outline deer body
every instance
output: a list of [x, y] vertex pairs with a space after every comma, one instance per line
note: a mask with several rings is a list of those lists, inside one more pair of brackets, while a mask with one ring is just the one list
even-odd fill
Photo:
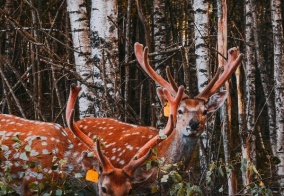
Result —
[[[0, 174], [1, 180], [11, 186], [21, 195], [27, 195], [32, 194], [29, 190], [29, 183], [33, 182], [35, 183], [46, 182], [52, 178], [56, 179], [57, 178], [70, 175], [73, 176], [75, 172], [81, 172], [81, 163], [82, 159], [81, 152], [88, 149], [84, 144], [78, 145], [71, 142], [75, 140], [72, 133], [64, 130], [60, 125], [54, 123], [50, 123], [28, 120], [11, 115], [0, 114], [0, 155], [1, 163]], [[4, 171], [4, 167], [9, 170]], [[77, 144], [81, 142], [78, 139]]]

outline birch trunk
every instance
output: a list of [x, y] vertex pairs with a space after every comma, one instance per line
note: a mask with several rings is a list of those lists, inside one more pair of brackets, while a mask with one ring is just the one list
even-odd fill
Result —
[[[208, 48], [209, 28], [209, 15], [208, 11], [209, 9], [209, 5], [207, 1], [194, 0], [194, 11], [195, 33], [195, 53], [196, 57], [197, 75], [198, 87], [199, 93], [206, 87], [208, 83], [209, 73], [209, 52]], [[208, 146], [208, 135], [206, 130], [201, 135], [201, 140], [202, 144], [201, 144], [199, 149], [200, 155], [200, 163], [202, 174], [206, 172], [208, 168], [208, 163], [207, 154], [204, 153], [203, 147], [206, 149]], [[208, 129], [210, 123], [208, 121], [207, 126]]]
[[[244, 138], [243, 142], [243, 148], [242, 152], [244, 163], [243, 167], [248, 170], [250, 165], [255, 163], [256, 159], [255, 150], [255, 96], [255, 62], [254, 43], [252, 17], [252, 12], [255, 12], [252, 0], [246, 0], [245, 7], [245, 14], [246, 18], [245, 29], [246, 55], [245, 53], [246, 59], [245, 63], [246, 83], [246, 117], [248, 136]], [[252, 182], [251, 175], [250, 176], [246, 170], [246, 178], [244, 182], [244, 187], [248, 185]], [[249, 138], [249, 141], [246, 139]]]
[[[75, 62], [76, 66], [76, 70], [81, 77], [90, 83], [94, 83], [93, 65], [91, 61], [89, 60], [91, 51], [89, 32], [90, 28], [89, 27], [89, 21], [87, 15], [86, 2], [83, 0], [67, 0], [67, 10], [69, 15], [71, 27], [72, 36]], [[94, 116], [94, 106], [93, 108], [94, 94], [82, 83], [82, 90], [78, 97], [79, 103], [79, 115], [80, 119], [84, 117], [90, 116]]]
[[129, 103], [130, 81], [130, 69], [128, 65], [127, 65], [130, 60], [131, 54], [131, 50], [129, 49], [133, 47], [129, 46], [132, 44], [130, 34], [131, 36], [131, 14], [132, 4], [132, 0], [128, 0], [127, 9], [127, 14], [125, 28], [125, 62], [127, 66], [125, 66], [125, 75], [124, 84], [125, 88], [124, 93], [124, 121], [126, 122], [128, 121], [127, 110], [127, 104]]
[[[258, 69], [260, 73], [261, 83], [264, 93], [267, 106], [268, 114], [268, 119], [270, 140], [270, 144], [273, 156], [277, 156], [276, 151], [276, 141], [275, 120], [275, 106], [272, 94], [273, 90], [273, 78], [269, 76], [269, 63], [265, 62], [262, 43], [262, 40], [259, 39], [259, 34], [258, 32], [260, 31], [259, 26], [257, 15], [256, 12], [252, 12], [253, 31], [255, 50], [256, 54], [256, 58]], [[258, 9], [254, 8], [253, 11]], [[252, 5], [256, 7], [256, 4]]]
[[[154, 51], [158, 53], [165, 50], [166, 46], [166, 31], [165, 20], [166, 22], [165, 13], [165, 2], [162, 0], [154, 0], [153, 5], [154, 8], [153, 13], [153, 41]], [[162, 121], [163, 117], [162, 107], [161, 106], [157, 97], [156, 95], [155, 97], [155, 104], [154, 102], [155, 107], [155, 111], [156, 123], [156, 127], [160, 128], [165, 127], [165, 122]], [[160, 65], [163, 56], [161, 55], [155, 55], [154, 60], [156, 62], [154, 65], [156, 72], [163, 77], [164, 77], [165, 70], [166, 67]], [[156, 89], [159, 85], [156, 84]]]
[[94, 71], [94, 81], [97, 86], [102, 86], [104, 91], [98, 90], [97, 96], [95, 102], [95, 112], [98, 117], [109, 116], [113, 116], [118, 114], [117, 111], [116, 104], [119, 99], [118, 95], [120, 95], [119, 89], [120, 85], [120, 80], [118, 60], [118, 44], [117, 21], [117, 17], [118, 11], [117, 4], [117, 0], [92, 0], [90, 32], [91, 40], [91, 58], [95, 64]]
[[283, 34], [283, 30], [281, 12], [281, 0], [271, 0], [271, 14], [273, 34], [274, 54], [274, 85], [275, 97], [276, 119], [276, 123], [277, 153], [279, 160], [280, 158], [280, 162], [277, 166], [277, 171], [280, 187], [280, 194], [283, 195], [284, 193], [284, 104], [283, 106], [284, 100], [284, 50], [283, 43], [284, 39]]

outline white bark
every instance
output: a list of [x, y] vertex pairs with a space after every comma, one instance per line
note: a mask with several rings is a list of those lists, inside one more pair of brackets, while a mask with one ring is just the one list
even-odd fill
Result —
[[[116, 23], [118, 11], [117, 4], [117, 0], [92, 0], [91, 17], [91, 22], [90, 26], [91, 32], [91, 55], [96, 67], [94, 71], [95, 79], [95, 84], [101, 86], [105, 86], [104, 91], [108, 93], [112, 99], [115, 99], [116, 94], [115, 90], [119, 88], [116, 88], [119, 84], [120, 77], [116, 74], [118, 67], [118, 62], [117, 58], [118, 54], [118, 37]], [[104, 110], [100, 110], [101, 105], [100, 100], [105, 99], [103, 96], [108, 96], [101, 91], [100, 91], [96, 100], [95, 106], [96, 116], [107, 116], [107, 112], [104, 107]], [[101, 79], [102, 73], [99, 73], [102, 69], [105, 73]]]
[[277, 171], [280, 187], [281, 195], [284, 195], [284, 104], [283, 106], [284, 100], [284, 67], [283, 69], [284, 63], [284, 54], [283, 39], [284, 39], [282, 22], [281, 11], [281, 0], [271, 0], [271, 13], [273, 34], [274, 54], [274, 75], [275, 97], [276, 120], [277, 155], [281, 162], [277, 166]]
[[209, 70], [209, 52], [207, 44], [208, 44], [207, 39], [208, 41], [209, 31], [208, 27], [209, 25], [209, 16], [208, 14], [209, 6], [207, 1], [204, 1], [194, 0], [194, 11], [195, 33], [195, 44], [196, 64], [197, 68], [198, 88], [200, 93], [208, 84]]
[[[166, 47], [166, 33], [165, 20], [166, 22], [165, 15], [165, 2], [162, 0], [154, 0], [153, 5], [154, 9], [153, 12], [153, 39], [154, 51], [157, 52], [164, 51]], [[155, 115], [157, 119], [156, 126], [156, 127], [160, 128], [164, 127], [166, 123], [162, 121], [163, 112], [158, 100], [157, 96], [156, 95], [154, 104], [155, 106]], [[156, 67], [156, 72], [163, 77], [165, 76], [164, 72], [163, 73], [162, 69], [165, 70], [166, 66], [162, 66], [158, 67], [161, 62], [162, 56], [163, 55], [157, 55], [153, 58], [157, 63], [154, 64], [155, 69]], [[159, 86], [156, 82], [156, 88]]]
[[[195, 49], [196, 59], [197, 75], [198, 87], [199, 93], [206, 87], [208, 83], [209, 71], [209, 52], [208, 45], [209, 28], [208, 30], [209, 24], [209, 15], [208, 11], [209, 9], [209, 5], [207, 1], [194, 0], [194, 6], [193, 4], [194, 10], [195, 34]], [[205, 153], [203, 153], [202, 146], [206, 149], [208, 146], [208, 135], [206, 130], [201, 135], [201, 139], [200, 141], [204, 144], [201, 144], [199, 148], [200, 158], [200, 163], [202, 170], [202, 172], [206, 172], [208, 168], [207, 158]], [[208, 128], [213, 121], [210, 122], [208, 124]]]
[[[85, 5], [86, 5], [84, 0], [67, 0], [67, 8], [69, 15], [71, 27], [74, 52], [75, 62], [76, 66], [76, 70], [84, 80], [85, 78], [88, 83], [94, 83], [93, 70], [93, 64], [89, 61], [91, 49], [90, 43], [89, 30], [89, 22]], [[86, 86], [82, 84], [82, 90], [79, 96], [79, 108], [80, 118], [87, 116], [93, 116], [94, 112], [93, 111], [93, 100], [94, 96], [92, 92], [90, 92]]]

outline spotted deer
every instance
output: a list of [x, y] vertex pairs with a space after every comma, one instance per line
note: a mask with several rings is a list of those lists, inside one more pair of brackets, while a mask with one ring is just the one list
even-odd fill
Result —
[[[150, 155], [151, 149], [159, 144], [166, 149], [168, 144], [163, 138], [166, 137], [170, 137], [174, 129], [173, 114], [175, 114], [183, 93], [184, 88], [180, 87], [174, 100], [166, 90], [163, 92], [169, 101], [170, 105], [170, 115], [166, 127], [161, 131], [159, 135], [153, 135], [153, 131], [146, 127], [127, 124], [108, 118], [88, 118], [88, 126], [92, 126], [93, 131], [97, 129], [96, 136], [96, 140], [100, 139], [104, 144], [103, 150], [105, 155], [100, 156], [100, 151], [94, 155], [100, 157], [98, 162], [94, 162], [93, 165], [97, 171], [100, 171], [100, 176], [98, 185], [99, 189], [99, 195], [106, 195], [119, 196], [128, 195], [132, 188], [138, 187], [152, 176], [155, 176], [156, 168], [153, 168], [147, 171], [142, 166], [144, 162]], [[70, 130], [85, 144], [92, 150], [94, 147], [94, 143], [92, 139], [81, 130], [79, 123], [74, 123], [74, 105], [78, 94], [81, 88], [72, 84], [67, 105], [66, 114], [67, 123]], [[146, 130], [153, 136], [145, 135]], [[138, 144], [140, 148], [135, 148]]]
[[[176, 117], [174, 115], [174, 122], [176, 122], [176, 127], [174, 131], [178, 136], [174, 142], [176, 145], [171, 149], [175, 152], [175, 157], [170, 161], [174, 162], [183, 161], [185, 166], [188, 166], [189, 162], [198, 140], [200, 134], [204, 131], [207, 115], [215, 111], [222, 106], [228, 95], [228, 91], [221, 91], [217, 92], [222, 86], [231, 76], [233, 74], [243, 58], [243, 54], [239, 54], [237, 48], [232, 48], [228, 50], [228, 60], [221, 75], [220, 75], [222, 67], [219, 67], [215, 75], [204, 90], [192, 99], [184, 93], [178, 108]], [[168, 68], [166, 69], [169, 83], [153, 70], [149, 63], [148, 54], [148, 49], [146, 46], [143, 50], [143, 45], [139, 43], [135, 43], [134, 49], [137, 60], [145, 72], [161, 87], [168, 90], [173, 95], [177, 95], [177, 86], [170, 73]], [[162, 91], [159, 90], [158, 93], [161, 104], [165, 105], [168, 100]], [[169, 157], [169, 154], [164, 156]]]
[[88, 150], [87, 146], [83, 144], [77, 139], [73, 137], [73, 133], [57, 124], [24, 119], [13, 115], [0, 114], [0, 177], [2, 182], [11, 187], [20, 195], [32, 195], [34, 191], [29, 188], [32, 184], [39, 186], [39, 183], [46, 185], [54, 181], [60, 183], [66, 180], [66, 179], [74, 177], [75, 173], [79, 173], [82, 171], [81, 162], [83, 158], [82, 152]]

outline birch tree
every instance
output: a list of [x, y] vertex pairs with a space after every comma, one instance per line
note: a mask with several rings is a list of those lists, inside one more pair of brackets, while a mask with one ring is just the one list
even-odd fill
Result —
[[[75, 60], [76, 70], [85, 81], [91, 83], [95, 83], [94, 76], [94, 67], [90, 59], [91, 49], [89, 32], [90, 32], [89, 24], [89, 20], [87, 15], [86, 2], [83, 0], [67, 0], [67, 10], [69, 15], [71, 28]], [[82, 90], [78, 98], [79, 102], [79, 114], [81, 118], [88, 116], [94, 116], [94, 109], [93, 102], [95, 97], [92, 91], [83, 84], [82, 86]]]
[[277, 150], [277, 154], [280, 162], [277, 166], [277, 171], [280, 187], [280, 194], [283, 195], [284, 193], [284, 104], [283, 106], [284, 100], [284, 49], [283, 44], [284, 39], [281, 12], [281, 7], [283, 2], [280, 0], [271, 0], [271, 16], [273, 33], [274, 55], [274, 84], [275, 98], [276, 118]]
[[94, 82], [96, 85], [101, 87], [101, 89], [98, 89], [97, 96], [95, 102], [95, 112], [98, 117], [109, 116], [117, 113], [117, 106], [116, 104], [119, 100], [119, 95], [122, 93], [119, 91], [120, 85], [120, 76], [118, 62], [118, 44], [117, 21], [118, 11], [117, 4], [117, 0], [92, 0], [91, 11], [90, 38], [91, 36], [91, 58], [95, 65], [94, 70]]
[[[200, 93], [208, 84], [209, 72], [209, 51], [208, 47], [209, 29], [209, 5], [208, 1], [204, 1], [194, 0], [194, 4], [193, 6], [194, 11], [195, 33], [195, 47], [196, 63], [197, 71], [198, 89]], [[205, 131], [201, 134], [201, 138], [202, 144], [201, 142], [199, 153], [200, 151], [200, 162], [202, 170], [202, 172], [205, 172], [208, 168], [207, 158], [205, 152], [203, 148], [207, 148], [207, 132]]]
[[[165, 20], [166, 22], [165, 13], [165, 1], [163, 0], [154, 0], [153, 5], [153, 46], [153, 50], [158, 53], [165, 50], [166, 46], [166, 31]], [[161, 108], [156, 95], [155, 97], [155, 104], [154, 102], [155, 108], [155, 115], [157, 119], [156, 126], [160, 128], [165, 126], [164, 122], [162, 120], [162, 115]], [[164, 72], [161, 70], [165, 70], [165, 66], [161, 66], [162, 59], [163, 55], [155, 55], [154, 60], [156, 63], [153, 65], [157, 73], [163, 77], [165, 76]], [[156, 87], [158, 87], [157, 85], [156, 83]]]
[[[269, 74], [270, 69], [274, 69], [273, 68], [270, 64], [265, 58], [263, 45], [264, 45], [266, 41], [272, 43], [272, 40], [262, 40], [260, 39], [261, 25], [259, 21], [260, 21], [258, 17], [261, 14], [257, 12], [260, 9], [254, 8], [252, 14], [253, 31], [255, 50], [257, 65], [257, 67], [260, 73], [261, 83], [265, 98], [267, 106], [269, 132], [270, 138], [270, 143], [273, 157], [277, 156], [276, 151], [276, 142], [275, 121], [275, 103], [273, 99], [273, 77], [270, 77]], [[272, 33], [270, 29], [271, 28], [265, 28], [263, 33], [267, 34], [268, 33]], [[255, 2], [253, 6], [256, 6], [256, 2]]]

